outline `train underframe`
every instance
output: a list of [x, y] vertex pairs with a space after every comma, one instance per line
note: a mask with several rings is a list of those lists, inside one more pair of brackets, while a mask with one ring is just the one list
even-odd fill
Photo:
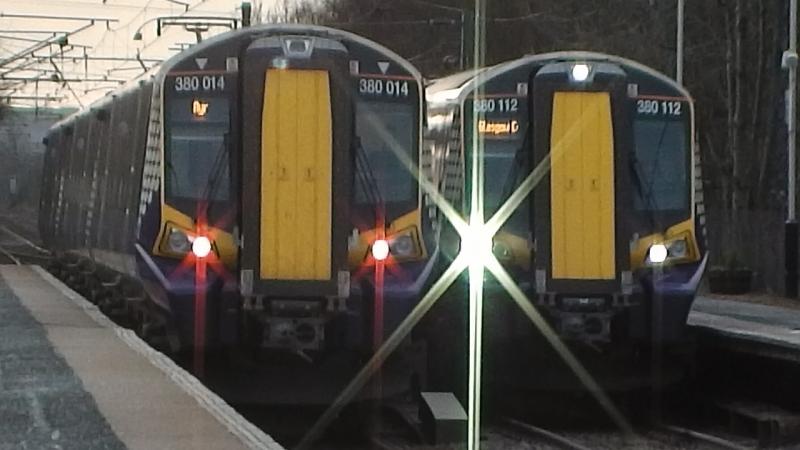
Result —
[[[550, 327], [552, 337], [561, 340], [598, 384], [609, 391], [628, 392], [643, 388], [665, 387], [685, 380], [693, 371], [694, 342], [686, 324], [687, 318], [705, 267], [704, 261], [665, 269], [657, 273], [652, 270], [641, 270], [633, 274], [634, 286], [630, 293], [573, 296], [560, 293], [537, 295], [530, 283], [521, 283], [522, 287]], [[484, 285], [483, 328], [483, 377], [487, 392], [530, 391], [582, 391], [587, 388], [566, 363], [563, 354], [552, 345], [544, 335], [549, 332], [535, 326], [499, 284], [487, 280]], [[429, 350], [429, 366], [435, 389], [457, 391], [463, 399], [466, 387], [468, 330], [467, 279], [461, 279], [434, 308], [426, 329], [433, 344]]]
[[[141, 278], [127, 276], [75, 253], [64, 253], [53, 259], [47, 268], [69, 286], [88, 299], [121, 326], [132, 329], [155, 348], [171, 355], [189, 366], [198, 337], [193, 324], [201, 298], [205, 317], [201, 336], [209, 365], [216, 364], [217, 368], [211, 368], [207, 380], [230, 401], [263, 404], [329, 404], [363, 366], [375, 350], [375, 330], [371, 322], [375, 316], [373, 286], [368, 280], [362, 280], [354, 286], [348, 298], [323, 298], [283, 299], [259, 297], [242, 298], [236, 283], [209, 270], [205, 285], [198, 291], [193, 270], [170, 271], [183, 274], [169, 278], [168, 292], [163, 279], [139, 264]], [[364, 397], [400, 395], [421, 387], [426, 377], [426, 344], [409, 334], [397, 351], [386, 361], [381, 371], [384, 380], [380, 394], [365, 391]], [[383, 338], [395, 329], [416, 304], [418, 293], [404, 282], [388, 279], [385, 285]], [[258, 377], [241, 377], [256, 370]], [[413, 271], [422, 273], [425, 268], [421, 265]], [[317, 387], [308, 390], [310, 383]]]
[[654, 346], [678, 344], [687, 338], [686, 321], [697, 291], [699, 283], [705, 268], [705, 261], [662, 269], [640, 269], [631, 276], [634, 281], [627, 289], [612, 293], [578, 294], [549, 292], [539, 293], [531, 292], [530, 296], [545, 314], [559, 335], [568, 340], [599, 344], [618, 344], [624, 342], [646, 342]]

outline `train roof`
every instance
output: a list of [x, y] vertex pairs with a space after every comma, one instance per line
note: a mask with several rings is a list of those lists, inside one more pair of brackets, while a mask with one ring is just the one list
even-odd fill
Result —
[[668, 76], [656, 70], [635, 61], [621, 57], [597, 52], [575, 51], [564, 51], [529, 55], [485, 68], [468, 70], [435, 80], [427, 86], [426, 93], [428, 100], [432, 103], [460, 103], [471, 93], [480, 86], [501, 75], [524, 66], [538, 65], [544, 62], [575, 61], [598, 62], [602, 61], [616, 64], [639, 71], [671, 87], [688, 99], [692, 99], [691, 95], [684, 87]]
[[163, 76], [176, 65], [221, 42], [232, 40], [248, 35], [290, 33], [308, 33], [321, 37], [330, 37], [343, 39], [369, 47], [400, 63], [403, 68], [418, 79], [422, 78], [418, 70], [404, 58], [393, 51], [373, 41], [350, 32], [323, 26], [298, 24], [263, 24], [239, 29], [216, 35], [193, 46], [188, 49], [169, 58], [160, 65], [156, 76]]
[[192, 58], [220, 43], [244, 38], [245, 36], [295, 33], [302, 34], [310, 34], [320, 37], [329, 37], [342, 39], [363, 45], [383, 54], [392, 59], [416, 79], [421, 81], [422, 77], [419, 71], [407, 60], [393, 51], [371, 40], [347, 31], [316, 25], [292, 24], [261, 24], [248, 27], [241, 28], [213, 36], [183, 51], [172, 56], [148, 71], [129, 81], [119, 88], [109, 92], [106, 96], [99, 99], [57, 122], [50, 129], [51, 131], [61, 127], [92, 111], [103, 108], [116, 97], [130, 91], [138, 89], [141, 85], [149, 81], [159, 82], [178, 64]]

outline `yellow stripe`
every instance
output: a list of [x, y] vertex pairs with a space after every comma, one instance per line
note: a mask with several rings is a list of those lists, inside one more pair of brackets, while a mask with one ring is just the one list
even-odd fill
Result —
[[316, 70], [289, 70], [271, 69], [266, 72], [264, 102], [262, 117], [261, 240], [260, 275], [262, 279], [297, 280], [326, 280], [331, 278], [331, 228], [332, 134], [330, 97], [328, 72]]
[[551, 130], [551, 149], [561, 147], [560, 157], [553, 158], [551, 172], [551, 234], [552, 276], [556, 279], [615, 279], [614, 183], [613, 142], [609, 93], [573, 92], [558, 92], [554, 94]]

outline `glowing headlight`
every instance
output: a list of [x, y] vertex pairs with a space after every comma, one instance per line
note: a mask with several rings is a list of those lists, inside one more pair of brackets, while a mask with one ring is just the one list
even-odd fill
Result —
[[586, 64], [575, 64], [571, 70], [571, 76], [573, 81], [579, 82], [583, 82], [587, 80], [590, 72], [590, 67]]
[[207, 237], [203, 236], [197, 236], [193, 241], [191, 245], [192, 251], [196, 257], [201, 258], [205, 258], [211, 251], [211, 242]]
[[663, 263], [666, 259], [668, 254], [667, 247], [663, 244], [658, 243], [651, 246], [648, 253], [650, 262], [658, 264]]
[[167, 244], [170, 251], [180, 254], [186, 253], [191, 249], [192, 245], [187, 234], [180, 230], [172, 227], [168, 236]]
[[470, 234], [461, 240], [461, 248], [460, 253], [463, 253], [469, 262], [484, 261], [488, 258], [492, 258], [493, 242], [492, 237], [485, 234], [482, 229], [474, 230], [470, 228]]
[[374, 241], [372, 247], [372, 254], [374, 259], [378, 261], [383, 261], [388, 257], [389, 253], [389, 245], [387, 241], [383, 239], [379, 239]]
[[399, 257], [405, 257], [412, 256], [415, 251], [414, 243], [412, 237], [408, 235], [401, 235], [389, 241], [389, 249], [392, 255]]
[[649, 248], [647, 256], [645, 260], [645, 265], [654, 265], [676, 260], [680, 260], [686, 258], [690, 255], [689, 242], [686, 238], [681, 238], [679, 239], [669, 240], [663, 243], [658, 243], [654, 244]]

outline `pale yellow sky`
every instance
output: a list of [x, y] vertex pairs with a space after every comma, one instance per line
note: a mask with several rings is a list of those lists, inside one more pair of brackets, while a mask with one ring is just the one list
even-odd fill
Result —
[[[0, 0], [0, 86], [14, 85], [15, 91], [0, 91], [0, 101], [5, 101], [8, 95], [12, 96], [10, 102], [15, 105], [32, 106], [37, 101], [40, 106], [76, 106], [89, 103], [117, 86], [116, 80], [127, 80], [142, 74], [140, 63], [134, 60], [84, 60], [84, 51], [91, 58], [135, 58], [139, 52], [147, 67], [177, 52], [180, 46], [196, 42], [195, 35], [177, 26], [165, 27], [160, 38], [156, 36], [156, 18], [167, 16], [198, 16], [241, 17], [241, 0]], [[38, 43], [82, 27], [87, 28], [69, 37], [70, 45], [61, 57], [58, 44], [46, 45], [34, 52], [38, 60], [31, 59], [29, 50]], [[74, 80], [66, 86], [48, 80], [56, 70], [54, 63], [66, 78]], [[97, 19], [93, 25], [87, 20], [65, 20], [37, 17], [32, 18], [14, 17], [20, 15]], [[266, 10], [283, 0], [261, 0]], [[203, 35], [207, 37], [227, 30], [216, 26]], [[143, 40], [135, 41], [133, 37], [137, 30], [141, 30]], [[48, 79], [37, 84], [23, 80]], [[27, 97], [39, 96], [38, 101]], [[56, 99], [48, 100], [40, 97], [52, 97]], [[114, 19], [107, 23], [101, 19]], [[29, 55], [20, 59], [21, 54]], [[50, 61], [51, 54], [56, 56]]]

